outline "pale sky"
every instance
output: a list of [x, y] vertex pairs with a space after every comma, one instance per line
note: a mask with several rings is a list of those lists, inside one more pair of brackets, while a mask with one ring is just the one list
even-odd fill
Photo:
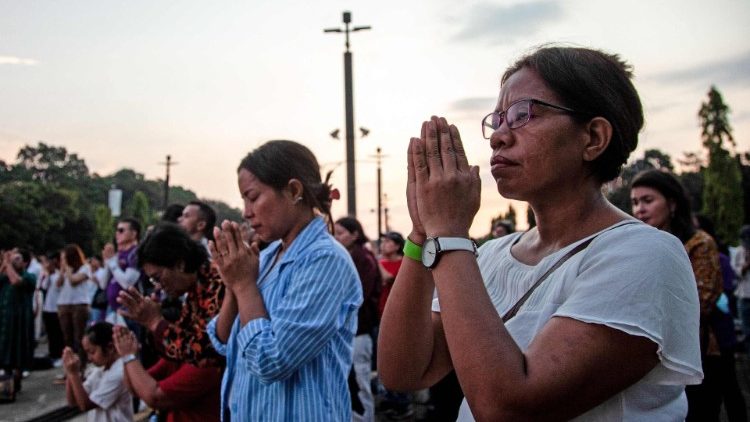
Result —
[[[739, 151], [750, 151], [750, 0], [661, 0], [421, 1], [219, 1], [18, 1], [0, 0], [0, 159], [13, 162], [20, 147], [42, 141], [79, 154], [93, 171], [106, 176], [125, 166], [154, 179], [164, 177], [163, 161], [168, 153], [178, 164], [172, 169], [171, 182], [197, 192], [199, 197], [221, 200], [241, 208], [235, 173], [242, 156], [268, 139], [291, 139], [308, 145], [326, 170], [344, 161], [343, 34], [323, 34], [325, 28], [343, 27], [341, 12], [350, 10], [354, 26], [371, 25], [373, 30], [353, 33], [355, 126], [370, 129], [370, 136], [356, 140], [358, 213], [368, 235], [376, 237], [376, 167], [373, 156], [377, 147], [383, 148], [383, 190], [387, 195], [391, 228], [407, 233], [410, 228], [404, 194], [406, 174], [405, 152], [409, 137], [418, 135], [421, 122], [433, 114], [442, 115], [459, 127], [471, 162], [480, 166], [483, 182], [482, 206], [471, 232], [475, 237], [487, 233], [491, 216], [507, 210], [508, 202], [498, 195], [489, 171], [489, 148], [480, 131], [480, 119], [494, 108], [502, 71], [521, 54], [542, 43], [556, 42], [597, 48], [616, 53], [634, 66], [637, 87], [646, 111], [646, 125], [634, 158], [651, 148], [662, 149], [676, 161], [684, 152], [701, 150], [697, 112], [711, 84], [716, 84], [732, 110], [730, 118]], [[334, 218], [346, 214], [346, 165], [335, 168], [333, 180], [343, 195], [334, 205]], [[327, 135], [339, 127], [341, 141]]]

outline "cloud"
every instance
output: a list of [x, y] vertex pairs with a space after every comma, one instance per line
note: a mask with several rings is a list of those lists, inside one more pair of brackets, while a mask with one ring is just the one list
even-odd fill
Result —
[[655, 80], [662, 83], [668, 83], [681, 84], [693, 82], [698, 83], [703, 83], [707, 82], [718, 85], [737, 85], [746, 86], [750, 85], [750, 50], [737, 56], [718, 61], [684, 69], [679, 69], [662, 73], [654, 76]]
[[559, 4], [554, 1], [533, 1], [507, 6], [484, 3], [477, 4], [469, 12], [465, 18], [462, 27], [453, 38], [458, 41], [470, 41], [483, 40], [491, 44], [507, 43], [519, 39], [527, 39], [533, 33], [551, 21], [561, 18], [563, 13]]
[[479, 112], [487, 112], [492, 110], [497, 100], [496, 97], [469, 97], [454, 101], [450, 106], [452, 110], [462, 112], [472, 113]]
[[23, 58], [12, 56], [0, 56], [0, 65], [20, 65], [33, 66], [38, 64], [38, 61], [33, 59]]

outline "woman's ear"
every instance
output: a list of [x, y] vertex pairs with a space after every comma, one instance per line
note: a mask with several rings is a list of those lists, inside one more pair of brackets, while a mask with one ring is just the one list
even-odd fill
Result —
[[593, 161], [605, 151], [611, 141], [612, 133], [612, 125], [608, 120], [602, 117], [595, 117], [586, 124], [587, 136], [587, 140], [583, 152], [583, 159], [586, 161]]
[[293, 178], [288, 181], [287, 188], [292, 200], [295, 204], [303, 200], [304, 186], [297, 178]]

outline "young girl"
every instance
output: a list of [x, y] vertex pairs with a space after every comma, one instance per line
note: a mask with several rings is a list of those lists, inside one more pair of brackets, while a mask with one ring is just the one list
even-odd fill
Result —
[[82, 346], [90, 362], [96, 366], [88, 375], [85, 381], [82, 380], [80, 359], [69, 346], [63, 350], [63, 364], [66, 374], [66, 391], [68, 403], [72, 406], [77, 406], [83, 411], [88, 411], [87, 420], [91, 422], [98, 421], [116, 422], [133, 420], [132, 397], [124, 383], [123, 368], [123, 362], [119, 358], [113, 344], [112, 337], [113, 328], [111, 324], [106, 322], [99, 322], [87, 329], [82, 341]]

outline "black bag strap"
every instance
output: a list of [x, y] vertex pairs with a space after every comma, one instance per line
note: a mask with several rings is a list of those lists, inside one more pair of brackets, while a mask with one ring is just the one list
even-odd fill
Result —
[[595, 238], [606, 231], [626, 225], [635, 223], [633, 220], [610, 228], [598, 233], [592, 237], [582, 242], [572, 249], [562, 257], [538, 279], [520, 299], [516, 302], [514, 306], [503, 315], [502, 320], [504, 324], [506, 322], [515, 316], [521, 307], [527, 300], [538, 286], [542, 284], [542, 282], [548, 278], [548, 276], [561, 266], [570, 258], [587, 247]]

